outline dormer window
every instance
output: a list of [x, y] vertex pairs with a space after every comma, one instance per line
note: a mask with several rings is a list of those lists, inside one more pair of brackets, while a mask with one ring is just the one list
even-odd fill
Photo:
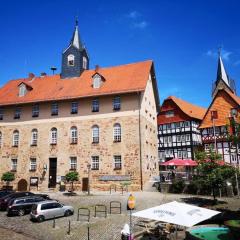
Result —
[[99, 74], [95, 74], [97, 75], [94, 75], [93, 80], [93, 88], [100, 88], [101, 82], [101, 76]]
[[68, 62], [68, 66], [74, 66], [75, 64], [75, 59], [74, 55], [70, 54], [70, 56], [69, 54], [67, 58]]
[[27, 92], [27, 90], [26, 85], [22, 83], [19, 87], [19, 97], [25, 96]]
[[87, 59], [84, 55], [83, 60], [83, 69], [87, 69]]

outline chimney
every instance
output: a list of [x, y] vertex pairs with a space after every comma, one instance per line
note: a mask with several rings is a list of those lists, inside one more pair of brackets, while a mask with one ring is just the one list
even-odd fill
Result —
[[30, 80], [34, 78], [36, 76], [32, 73], [30, 73], [29, 72], [28, 77]]
[[42, 77], [46, 76], [47, 74], [44, 72], [43, 72], [39, 75]]
[[95, 65], [95, 72], [98, 72], [100, 67], [99, 65]]

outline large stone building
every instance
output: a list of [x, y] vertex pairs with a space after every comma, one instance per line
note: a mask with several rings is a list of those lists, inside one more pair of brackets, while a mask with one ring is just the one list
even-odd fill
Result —
[[188, 159], [194, 159], [194, 151], [198, 149], [202, 144], [200, 131], [198, 127], [206, 111], [206, 109], [192, 104], [176, 97], [171, 96], [165, 99], [161, 106], [160, 111], [158, 117], [158, 132], [159, 146], [158, 144], [159, 160], [162, 162], [175, 158]]
[[80, 178], [77, 186], [84, 191], [88, 189], [88, 166], [91, 166], [90, 173], [90, 179], [91, 187], [99, 189], [109, 189], [110, 184], [114, 183], [119, 184], [123, 181], [130, 180], [133, 191], [143, 189], [145, 184], [152, 175], [158, 175], [157, 142], [157, 109], [159, 105], [159, 99], [153, 61], [147, 61], [112, 67], [103, 68], [98, 66], [94, 69], [89, 70], [89, 58], [86, 48], [81, 44], [77, 24], [70, 43], [62, 55], [62, 70], [60, 75], [53, 75], [49, 76], [45, 74], [37, 77], [32, 74], [28, 77], [7, 82], [0, 90], [0, 175], [7, 171], [14, 171], [16, 178], [13, 184], [14, 188], [22, 190], [29, 188], [30, 182], [38, 181], [38, 189], [43, 190], [58, 187], [57, 183], [64, 179], [65, 174], [70, 171], [78, 171]]

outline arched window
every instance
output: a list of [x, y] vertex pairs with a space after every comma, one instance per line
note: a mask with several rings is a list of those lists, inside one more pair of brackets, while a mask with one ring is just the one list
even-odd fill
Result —
[[3, 144], [2, 139], [2, 132], [0, 132], [0, 149], [2, 146], [2, 142]]
[[70, 54], [69, 56], [68, 54], [67, 60], [68, 62], [68, 66], [74, 66], [75, 64], [75, 59], [74, 55]]
[[72, 128], [71, 126], [70, 133], [70, 140], [71, 144], [76, 144], [78, 140], [78, 134], [77, 127], [73, 126]]
[[114, 142], [121, 142], [121, 125], [119, 123], [115, 123], [117, 124], [114, 124], [113, 131], [113, 138]]
[[56, 128], [52, 128], [51, 130], [50, 137], [50, 142], [52, 145], [57, 144], [57, 129]]
[[84, 55], [83, 58], [83, 69], [87, 69], [87, 59]]
[[19, 131], [17, 130], [16, 129], [13, 133], [13, 145], [14, 147], [18, 147], [19, 143]]
[[99, 127], [96, 125], [95, 124], [92, 128], [92, 142], [95, 143], [99, 143]]
[[38, 133], [37, 129], [33, 129], [31, 133], [31, 145], [33, 146], [37, 146], [38, 137]]

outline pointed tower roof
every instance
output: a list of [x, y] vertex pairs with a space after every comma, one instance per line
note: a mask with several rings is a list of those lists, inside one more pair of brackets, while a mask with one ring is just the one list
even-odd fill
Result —
[[78, 21], [76, 18], [75, 26], [75, 30], [74, 30], [72, 38], [70, 44], [71, 45], [75, 46], [77, 49], [82, 49], [82, 45], [81, 40], [79, 34], [78, 25]]
[[236, 94], [236, 88], [235, 81], [229, 77], [225, 69], [221, 55], [221, 50], [219, 50], [219, 56], [218, 60], [217, 75], [216, 80], [213, 84], [212, 89], [212, 97], [214, 97], [219, 89], [227, 88], [228, 89], [233, 93]]
[[216, 81], [218, 81], [222, 80], [229, 86], [230, 86], [230, 82], [224, 66], [222, 59], [220, 54], [219, 53], [218, 66], [217, 73], [217, 77]]

